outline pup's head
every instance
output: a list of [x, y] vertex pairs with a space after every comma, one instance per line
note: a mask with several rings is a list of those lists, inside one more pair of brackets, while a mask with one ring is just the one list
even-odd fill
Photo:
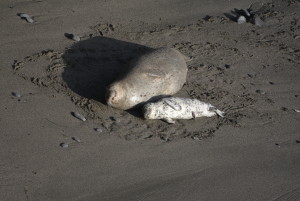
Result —
[[159, 119], [159, 114], [156, 109], [155, 106], [155, 104], [151, 103], [146, 103], [148, 104], [144, 105], [143, 110], [145, 120], [146, 119]]

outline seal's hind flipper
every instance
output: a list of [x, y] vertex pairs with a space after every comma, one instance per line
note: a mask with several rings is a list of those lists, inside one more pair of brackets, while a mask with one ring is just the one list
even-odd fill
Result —
[[225, 113], [219, 110], [215, 107], [214, 106], [210, 106], [209, 109], [210, 112], [215, 112], [218, 116], [223, 117], [224, 117], [224, 115]]
[[223, 118], [225, 114], [225, 113], [217, 109], [215, 112], [216, 112], [216, 114]]

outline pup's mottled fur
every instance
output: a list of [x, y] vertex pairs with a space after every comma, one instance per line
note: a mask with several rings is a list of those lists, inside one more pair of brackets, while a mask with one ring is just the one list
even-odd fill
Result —
[[202, 102], [196, 99], [183, 98], [175, 97], [171, 97], [169, 98], [164, 98], [155, 103], [147, 103], [144, 107], [144, 115], [145, 119], [162, 119], [169, 123], [175, 123], [174, 119], [190, 119], [198, 117], [210, 117], [216, 115], [220, 115], [218, 116], [224, 117], [224, 113], [213, 106], [211, 104]]

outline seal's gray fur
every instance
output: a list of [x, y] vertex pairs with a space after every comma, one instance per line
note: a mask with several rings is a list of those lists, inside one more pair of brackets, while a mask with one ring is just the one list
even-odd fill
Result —
[[224, 113], [208, 103], [202, 102], [196, 99], [183, 98], [175, 97], [171, 97], [169, 98], [164, 98], [154, 103], [149, 103], [145, 104], [144, 109], [144, 115], [145, 119], [162, 119], [170, 123], [175, 123], [174, 119], [190, 119], [198, 117], [210, 117], [216, 115], [220, 115], [218, 116], [224, 117]]
[[138, 58], [129, 72], [110, 86], [107, 92], [107, 103], [111, 106], [120, 109], [127, 110], [141, 103], [144, 103], [155, 98], [174, 94], [180, 90], [185, 82], [186, 81], [187, 69], [185, 58], [180, 52], [172, 48], [159, 48]]

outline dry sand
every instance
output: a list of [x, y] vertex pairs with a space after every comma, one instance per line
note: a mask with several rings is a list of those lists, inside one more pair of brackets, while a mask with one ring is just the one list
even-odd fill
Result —
[[[238, 24], [228, 18], [229, 11], [249, 7], [249, 1], [167, 0], [133, 0], [129, 1], [115, 0], [77, 0], [27, 1], [5, 0], [0, 2], [0, 115], [0, 200], [7, 201], [63, 201], [142, 201], [255, 200], [300, 200], [300, 113], [296, 112], [300, 109], [300, 2], [294, 0], [268, 1], [252, 4], [254, 8], [266, 22], [261, 28], [250, 23]], [[176, 96], [197, 98], [226, 111], [226, 117], [201, 118], [194, 120], [179, 120], [174, 126], [158, 120], [143, 120], [139, 111], [124, 112], [108, 107], [104, 101], [104, 89], [128, 62], [149, 47], [154, 48], [167, 46], [176, 48], [184, 54], [194, 58], [188, 65], [189, 70], [186, 84]], [[16, 13], [28, 13], [35, 22], [31, 24], [19, 18]], [[81, 37], [80, 43], [64, 37], [64, 33], [71, 33]], [[88, 120], [83, 122], [73, 117], [70, 112], [79, 112]], [[60, 146], [62, 142], [69, 143], [68, 149]], [[20, 93], [20, 98], [11, 95], [12, 91]], [[76, 142], [72, 137], [80, 138], [81, 142]], [[103, 132], [97, 132], [93, 128], [100, 128]]]

